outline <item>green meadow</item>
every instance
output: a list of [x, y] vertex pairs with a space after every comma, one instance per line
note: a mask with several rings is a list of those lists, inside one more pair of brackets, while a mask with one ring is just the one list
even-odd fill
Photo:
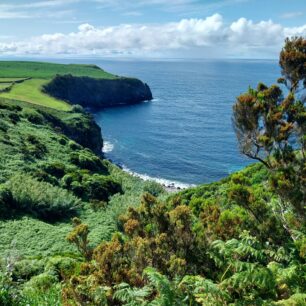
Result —
[[[48, 95], [42, 91], [42, 86], [48, 82], [48, 80], [42, 79], [31, 79], [25, 81], [21, 83], [15, 84], [12, 86], [11, 90], [0, 94], [0, 96], [4, 98], [16, 100], [42, 105], [47, 107], [54, 108], [60, 110], [67, 111], [71, 109], [71, 106], [67, 103], [63, 101], [54, 98]], [[1, 88], [2, 83], [0, 87]]]
[[8, 99], [22, 101], [64, 111], [68, 111], [72, 108], [68, 103], [52, 97], [43, 92], [42, 86], [46, 84], [55, 76], [59, 74], [62, 75], [69, 74], [80, 77], [85, 76], [100, 79], [115, 79], [116, 76], [105, 71], [94, 65], [61, 64], [37, 62], [7, 61], [0, 61], [0, 97]]
[[42, 62], [10, 61], [0, 61], [0, 78], [31, 78], [46, 79], [50, 79], [57, 74], [70, 74], [74, 76], [86, 76], [94, 78], [114, 79], [116, 76], [105, 71], [94, 65], [89, 65], [67, 64], [69, 65]]

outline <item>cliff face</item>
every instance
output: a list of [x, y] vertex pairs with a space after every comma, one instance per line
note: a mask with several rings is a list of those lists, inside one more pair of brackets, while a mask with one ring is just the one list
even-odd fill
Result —
[[62, 130], [65, 135], [74, 140], [81, 145], [90, 149], [98, 155], [102, 155], [103, 141], [101, 129], [95, 121], [91, 115], [85, 115], [81, 118], [71, 119], [66, 120], [65, 125]]
[[71, 113], [66, 116], [60, 116], [61, 112], [53, 110], [51, 113], [49, 109], [48, 112], [44, 109], [45, 110], [38, 110], [38, 112], [42, 114], [47, 121], [53, 128], [84, 147], [89, 148], [98, 155], [102, 155], [103, 140], [100, 126], [96, 123], [92, 115], [87, 113]]
[[72, 104], [79, 104], [85, 107], [100, 109], [100, 108], [124, 105], [130, 105], [139, 103], [148, 100], [152, 100], [152, 94], [148, 85], [137, 79], [128, 78], [106, 79], [96, 79], [88, 77], [75, 77], [71, 75], [57, 75], [51, 82], [44, 86], [44, 91], [48, 94], [56, 98], [67, 101]]

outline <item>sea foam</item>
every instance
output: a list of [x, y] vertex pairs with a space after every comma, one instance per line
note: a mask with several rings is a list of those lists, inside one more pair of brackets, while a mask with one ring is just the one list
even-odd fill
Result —
[[141, 174], [133, 171], [124, 165], [121, 166], [121, 167], [123, 171], [124, 171], [134, 176], [143, 179], [141, 180], [157, 182], [158, 183], [169, 189], [176, 189], [174, 190], [181, 189], [185, 189], [197, 186], [193, 184], [189, 184], [177, 181], [165, 179], [164, 178], [152, 177], [146, 174]]
[[114, 146], [111, 142], [105, 141], [104, 140], [103, 150], [102, 148], [103, 153], [108, 153], [112, 151], [113, 151], [114, 147]]

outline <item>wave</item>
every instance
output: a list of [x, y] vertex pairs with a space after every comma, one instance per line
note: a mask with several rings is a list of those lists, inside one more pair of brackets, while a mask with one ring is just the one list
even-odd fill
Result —
[[109, 152], [113, 151], [114, 147], [115, 146], [111, 143], [107, 141], [104, 141], [102, 152], [103, 150], [103, 153], [111, 153]]
[[134, 176], [142, 179], [145, 181], [151, 181], [156, 182], [162, 185], [168, 189], [176, 189], [174, 190], [181, 189], [185, 189], [189, 188], [194, 187], [197, 185], [184, 183], [183, 182], [175, 181], [170, 180], [156, 177], [152, 177], [146, 174], [140, 174], [131, 170], [127, 167], [125, 165], [121, 165], [122, 170]]

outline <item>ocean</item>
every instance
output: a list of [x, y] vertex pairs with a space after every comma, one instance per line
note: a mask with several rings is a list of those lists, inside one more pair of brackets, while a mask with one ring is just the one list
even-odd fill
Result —
[[232, 106], [237, 96], [246, 91], [249, 86], [256, 86], [259, 80], [269, 85], [274, 84], [281, 73], [277, 61], [257, 60], [212, 60], [190, 61], [171, 60], [157, 61], [97, 61], [92, 62], [110, 72], [120, 75], [136, 77], [149, 84], [154, 96], [153, 101], [131, 106], [106, 109], [94, 115], [101, 128], [105, 142], [104, 151], [107, 158], [120, 165], [126, 170], [137, 174], [144, 178], [150, 178], [165, 184], [173, 183], [177, 186], [182, 187], [216, 181], [244, 167], [251, 162], [239, 152], [237, 143], [231, 120], [232, 112]]

